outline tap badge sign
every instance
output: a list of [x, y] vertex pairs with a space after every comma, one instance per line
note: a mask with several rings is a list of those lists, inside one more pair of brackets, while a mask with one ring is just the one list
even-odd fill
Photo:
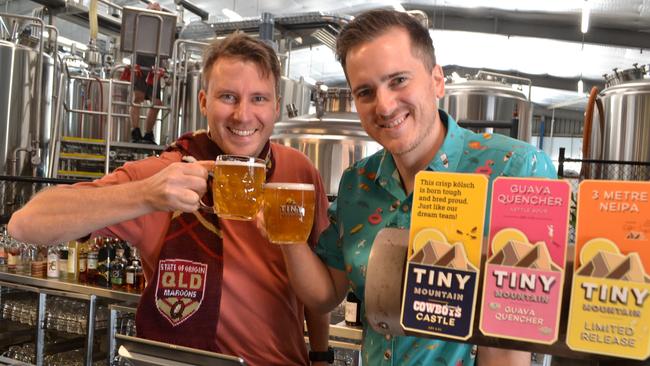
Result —
[[193, 315], [200, 307], [204, 296], [206, 280], [207, 264], [179, 259], [166, 259], [159, 261], [158, 274], [156, 292], [156, 306], [159, 312], [169, 321], [172, 326], [176, 326], [182, 323]]
[[447, 173], [424, 171], [417, 174], [413, 199], [409, 240], [408, 257], [402, 301], [401, 322], [403, 328], [414, 332], [448, 338], [466, 340], [471, 336], [478, 283], [488, 181], [483, 174]]
[[567, 334], [567, 344], [572, 350], [643, 360], [650, 356], [650, 307], [648, 298], [650, 294], [650, 277], [647, 272], [650, 266], [650, 182], [584, 180], [579, 186], [574, 271]]
[[494, 181], [492, 193], [490, 226], [487, 259], [483, 284], [483, 296], [480, 325], [481, 333], [490, 336], [546, 344], [552, 344], [557, 340], [568, 236], [569, 207], [571, 190], [568, 182], [559, 180], [499, 177]]

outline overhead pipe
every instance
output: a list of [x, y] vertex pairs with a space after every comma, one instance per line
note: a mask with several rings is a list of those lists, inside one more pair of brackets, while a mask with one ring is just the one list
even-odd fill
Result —
[[206, 11], [198, 7], [198, 6], [191, 2], [187, 0], [175, 0], [176, 4], [181, 6], [187, 10], [197, 15], [202, 19], [200, 20], [207, 21], [209, 18], [209, 13]]

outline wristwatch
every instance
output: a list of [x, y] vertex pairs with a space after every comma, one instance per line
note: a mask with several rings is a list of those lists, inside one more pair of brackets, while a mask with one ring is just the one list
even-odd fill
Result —
[[330, 364], [334, 363], [334, 351], [332, 347], [328, 347], [327, 351], [309, 351], [309, 360], [313, 362], [324, 361]]

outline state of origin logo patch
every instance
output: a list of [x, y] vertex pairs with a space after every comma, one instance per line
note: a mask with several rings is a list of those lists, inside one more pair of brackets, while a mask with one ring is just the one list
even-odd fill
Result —
[[208, 264], [179, 259], [167, 259], [159, 261], [158, 274], [156, 292], [156, 305], [160, 313], [170, 322], [172, 326], [177, 326], [192, 316], [200, 308], [204, 295], [206, 283]]

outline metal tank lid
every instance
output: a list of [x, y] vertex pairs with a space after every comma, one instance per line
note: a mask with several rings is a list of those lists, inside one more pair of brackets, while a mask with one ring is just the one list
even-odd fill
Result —
[[646, 94], [650, 93], [650, 79], [644, 79], [640, 80], [630, 81], [611, 86], [607, 86], [604, 90], [600, 91], [602, 96], [607, 96], [615, 94]]
[[316, 114], [308, 114], [276, 122], [272, 138], [281, 135], [321, 135], [365, 138], [370, 139], [361, 124], [357, 113], [351, 112], [328, 112], [321, 118], [317, 118]]
[[605, 87], [608, 88], [623, 84], [636, 83], [644, 84], [650, 81], [650, 64], [644, 64], [640, 66], [638, 63], [634, 63], [633, 68], [622, 70], [617, 69], [619, 68], [614, 68], [612, 74], [604, 74], [603, 76], [605, 80]]
[[509, 97], [523, 100], [527, 100], [526, 93], [525, 95], [522, 91], [514, 90], [510, 84], [504, 84], [499, 82], [486, 80], [466, 80], [468, 81], [445, 83], [445, 94], [451, 95], [458, 94], [467, 94], [465, 93], [488, 95], [495, 95]]

